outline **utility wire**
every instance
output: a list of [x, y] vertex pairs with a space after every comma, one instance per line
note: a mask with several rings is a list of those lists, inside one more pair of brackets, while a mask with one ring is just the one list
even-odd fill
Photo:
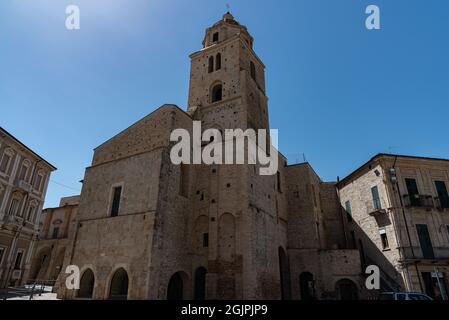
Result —
[[63, 184], [50, 179], [50, 182], [52, 182], [58, 185], [66, 188], [69, 189], [79, 192], [80, 192], [80, 190]]

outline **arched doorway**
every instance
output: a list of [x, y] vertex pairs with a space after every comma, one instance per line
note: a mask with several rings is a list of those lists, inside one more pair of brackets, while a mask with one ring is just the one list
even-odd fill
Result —
[[185, 297], [184, 293], [185, 291], [185, 276], [180, 272], [176, 272], [176, 273], [172, 275], [169, 281], [167, 291], [167, 300], [183, 300]]
[[91, 299], [93, 295], [93, 292], [95, 280], [93, 271], [91, 269], [87, 269], [83, 274], [81, 277], [80, 282], [80, 287], [78, 293], [78, 298], [82, 298]]
[[315, 298], [315, 292], [313, 274], [309, 272], [304, 272], [300, 274], [300, 286], [301, 300], [314, 300]]
[[126, 300], [128, 295], [128, 283], [129, 281], [127, 273], [123, 268], [118, 268], [120, 269], [116, 270], [111, 280], [109, 294], [109, 299], [118, 300]]
[[354, 282], [348, 279], [341, 279], [336, 283], [336, 287], [337, 295], [339, 300], [358, 300], [358, 292], [357, 287]]
[[195, 284], [194, 299], [197, 300], [205, 300], [206, 296], [206, 277], [207, 271], [204, 267], [200, 267], [196, 269], [195, 274]]
[[291, 299], [290, 282], [290, 274], [289, 270], [288, 259], [284, 249], [281, 247], [278, 248], [279, 264], [280, 275], [281, 295], [281, 299], [283, 300], [287, 300]]

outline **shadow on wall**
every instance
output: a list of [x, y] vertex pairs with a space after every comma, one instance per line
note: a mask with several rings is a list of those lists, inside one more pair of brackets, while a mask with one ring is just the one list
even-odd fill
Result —
[[27, 283], [42, 282], [51, 282], [56, 280], [60, 273], [62, 269], [65, 252], [65, 248], [61, 248], [58, 252], [57, 250], [50, 247], [44, 247], [33, 257], [30, 271]]
[[49, 279], [44, 279], [47, 273], [52, 255], [52, 249], [49, 247], [45, 247], [40, 250], [38, 254], [34, 255], [31, 266], [28, 283], [29, 282], [34, 282], [37, 280], [47, 280]]
[[[342, 212], [344, 217], [347, 234], [348, 249], [356, 249], [359, 251], [363, 276], [368, 276], [365, 272], [367, 266], [372, 265], [378, 266], [380, 271], [380, 290], [369, 290], [370, 294], [370, 297], [377, 297], [379, 292], [388, 291], [400, 291], [404, 289], [405, 285], [402, 276], [390, 261], [386, 258], [385, 253], [391, 249], [387, 248], [384, 250], [380, 249], [358, 224], [352, 218], [346, 211], [345, 208], [341, 207]], [[375, 218], [377, 229], [391, 225], [391, 221], [387, 215]]]

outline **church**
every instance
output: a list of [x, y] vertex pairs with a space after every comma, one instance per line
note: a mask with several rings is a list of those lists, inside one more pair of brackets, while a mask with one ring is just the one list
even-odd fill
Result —
[[60, 299], [296, 299], [358, 299], [366, 297], [364, 270], [361, 265], [359, 251], [349, 246], [344, 226], [344, 211], [341, 207], [335, 182], [323, 182], [308, 163], [287, 164], [287, 159], [279, 152], [277, 173], [273, 175], [260, 175], [255, 164], [173, 164], [169, 156], [174, 142], [170, 141], [170, 133], [179, 127], [191, 131], [193, 121], [201, 121], [202, 130], [213, 128], [222, 131], [228, 129], [269, 129], [268, 105], [263, 63], [253, 49], [253, 39], [246, 27], [242, 25], [228, 12], [221, 19], [206, 30], [201, 49], [191, 54], [188, 105], [186, 110], [167, 103], [95, 149], [91, 165], [86, 169], [77, 214], [71, 225], [62, 270], [71, 264], [80, 268], [80, 289], [68, 290], [65, 285], [66, 274], [62, 271], [55, 286]]

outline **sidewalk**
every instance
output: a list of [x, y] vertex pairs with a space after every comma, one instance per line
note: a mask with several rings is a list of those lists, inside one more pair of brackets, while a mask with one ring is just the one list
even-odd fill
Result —
[[52, 286], [34, 286], [34, 291], [32, 285], [24, 285], [26, 286], [14, 287], [9, 287], [6, 289], [0, 289], [0, 300], [30, 300], [30, 296], [32, 291], [33, 291], [33, 295], [32, 300], [60, 300], [56, 298], [56, 293], [52, 293]]

